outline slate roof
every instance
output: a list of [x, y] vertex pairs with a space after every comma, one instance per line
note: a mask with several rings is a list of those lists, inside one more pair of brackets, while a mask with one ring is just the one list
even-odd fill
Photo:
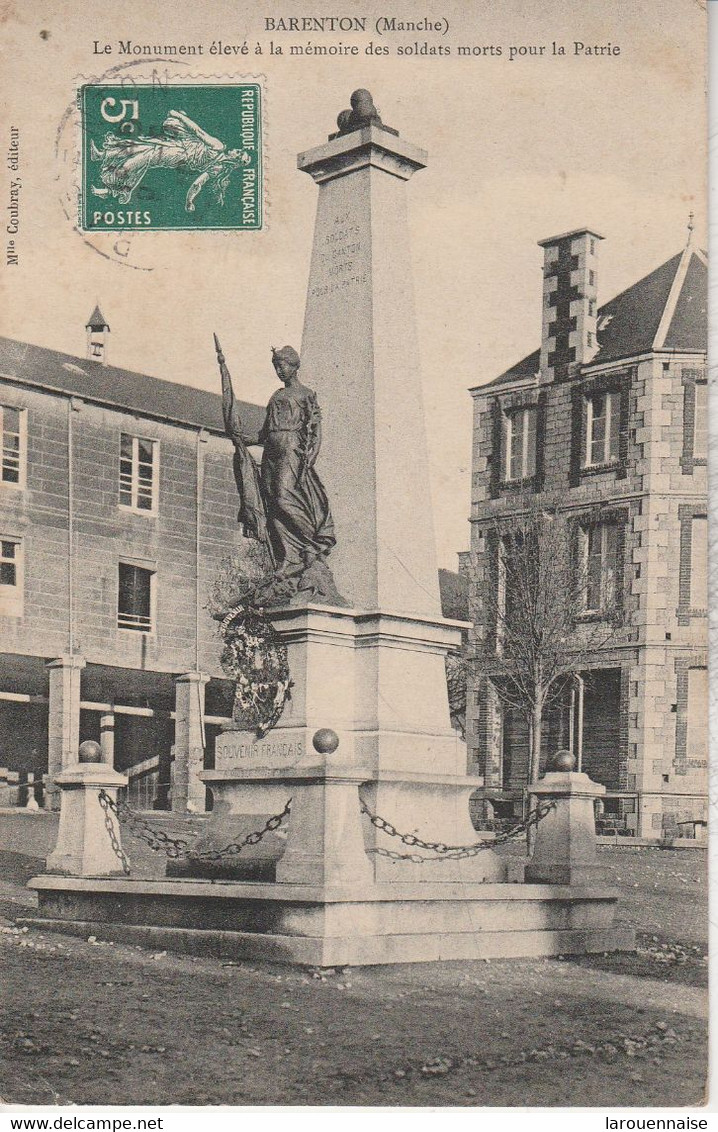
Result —
[[[61, 353], [57, 351], [0, 337], [0, 377], [52, 390], [145, 416], [224, 433], [221, 396], [198, 388], [156, 378], [117, 367]], [[239, 409], [248, 430], [260, 429], [266, 412], [261, 406], [239, 401]]]
[[708, 303], [707, 280], [707, 267], [697, 255], [692, 257], [688, 267], [684, 284], [664, 341], [664, 348], [679, 350], [707, 350]]
[[89, 329], [104, 329], [105, 327], [109, 330], [110, 329], [97, 303], [86, 325]]
[[[594, 365], [636, 356], [653, 350], [664, 349], [701, 352], [707, 350], [707, 261], [704, 253], [689, 246], [601, 307], [598, 312], [598, 333], [599, 351], [589, 364]], [[509, 383], [534, 377], [540, 367], [540, 350], [536, 350], [480, 389]]]

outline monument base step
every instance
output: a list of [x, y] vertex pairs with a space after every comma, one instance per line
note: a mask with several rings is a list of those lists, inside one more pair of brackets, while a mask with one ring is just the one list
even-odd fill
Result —
[[328, 887], [191, 880], [153, 881], [44, 875], [29, 882], [39, 897], [39, 914], [21, 921], [36, 928], [200, 955], [314, 966], [370, 965], [462, 959], [544, 956], [634, 949], [634, 932], [612, 926], [618, 892], [605, 887], [501, 884], [400, 884], [368, 886], [360, 891]]
[[261, 961], [301, 966], [324, 967], [359, 966], [456, 960], [537, 957], [616, 951], [635, 950], [635, 933], [628, 929], [533, 931], [496, 931], [465, 933], [444, 933], [342, 938], [326, 938], [120, 924], [95, 921], [75, 921], [22, 917], [17, 922], [37, 929], [136, 945], [186, 954], [236, 960]]

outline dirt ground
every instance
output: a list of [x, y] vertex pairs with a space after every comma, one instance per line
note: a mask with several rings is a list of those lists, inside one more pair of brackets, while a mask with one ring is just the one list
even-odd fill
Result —
[[706, 1088], [707, 962], [706, 852], [636, 848], [601, 849], [601, 856], [621, 892], [620, 921], [639, 929], [637, 954], [542, 960], [483, 961], [320, 971], [189, 957], [17, 928], [15, 918], [28, 913], [34, 899], [23, 883], [40, 870], [51, 831], [45, 819], [0, 834], [0, 926], [2, 1032], [0, 1094], [13, 1104], [262, 1105], [494, 1105], [680, 1106], [703, 1103]]

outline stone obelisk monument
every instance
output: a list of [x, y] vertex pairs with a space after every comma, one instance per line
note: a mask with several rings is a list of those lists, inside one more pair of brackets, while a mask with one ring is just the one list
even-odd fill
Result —
[[[293, 688], [276, 726], [260, 739], [251, 731], [228, 730], [217, 739], [215, 769], [201, 772], [215, 799], [208, 841], [217, 848], [237, 838], [237, 829], [260, 830], [268, 816], [289, 811], [285, 840], [262, 839], [256, 859], [239, 856], [227, 879], [147, 881], [45, 876], [34, 880], [44, 914], [81, 921], [106, 919], [148, 925], [183, 947], [196, 938], [219, 953], [325, 966], [602, 950], [627, 944], [611, 926], [617, 893], [593, 884], [591, 785], [558, 773], [539, 790], [558, 807], [537, 845], [531, 884], [504, 884], [505, 865], [491, 849], [463, 854], [446, 848], [478, 844], [469, 816], [469, 797], [480, 781], [466, 776], [466, 750], [450, 727], [444, 658], [460, 638], [461, 624], [441, 618], [406, 217], [407, 181], [426, 164], [426, 155], [383, 124], [367, 91], [356, 91], [327, 143], [300, 155], [298, 166], [318, 184], [318, 206], [301, 357], [301, 380], [316, 393], [323, 416], [323, 441], [316, 466], [331, 502], [337, 541], [328, 558], [338, 590], [266, 611], [286, 647]], [[576, 842], [575, 869], [563, 859]]]
[[322, 464], [339, 538], [330, 563], [339, 589], [353, 607], [438, 619], [441, 614], [431, 506], [425, 426], [414, 300], [406, 197], [409, 179], [426, 165], [428, 154], [370, 119], [299, 157], [298, 166], [318, 183], [319, 195], [302, 346], [302, 369], [316, 391], [325, 416]]
[[[301, 380], [315, 391], [322, 413], [322, 446], [317, 466], [332, 508], [337, 542], [328, 560], [345, 607], [319, 603], [270, 611], [273, 625], [287, 645], [293, 689], [280, 721], [262, 745], [236, 732], [218, 739], [215, 770], [202, 773], [229, 824], [215, 831], [219, 843], [237, 814], [271, 813], [293, 798], [286, 848], [275, 869], [279, 883], [384, 883], [392, 880], [441, 882], [500, 879], [504, 866], [490, 850], [468, 859], [440, 859], [430, 852], [409, 854], [406, 844], [371, 823], [361, 807], [413, 838], [454, 845], [476, 842], [469, 814], [469, 795], [482, 782], [466, 775], [466, 748], [450, 725], [444, 657], [460, 640], [460, 624], [442, 619], [431, 506], [425, 426], [410, 257], [406, 193], [408, 180], [426, 164], [426, 154], [383, 125], [367, 91], [357, 91], [327, 143], [299, 155], [298, 164], [318, 185], [318, 204], [301, 354]], [[335, 732], [339, 744], [312, 744], [317, 730]]]

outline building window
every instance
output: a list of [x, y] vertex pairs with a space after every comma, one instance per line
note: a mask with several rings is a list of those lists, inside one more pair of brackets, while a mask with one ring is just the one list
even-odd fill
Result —
[[692, 474], [694, 467], [707, 465], [708, 423], [708, 389], [705, 371], [696, 369], [685, 369], [682, 375], [682, 383], [684, 388], [683, 409], [683, 448], [680, 462], [683, 474]]
[[596, 305], [595, 300], [589, 300], [588, 307], [588, 313], [590, 317], [595, 317], [596, 309]]
[[537, 534], [531, 530], [506, 534], [497, 540], [496, 587], [496, 640], [497, 656], [503, 653], [507, 639], [515, 638], [528, 631], [540, 589], [540, 549]]
[[708, 763], [708, 670], [705, 663], [705, 655], [698, 651], [692, 655], [675, 659], [676, 683], [676, 721], [674, 773], [678, 776], [695, 775], [697, 770], [704, 773]]
[[0, 615], [7, 616], [22, 616], [23, 586], [23, 564], [22, 543], [20, 539], [3, 536], [0, 539]]
[[154, 607], [155, 575], [154, 571], [128, 563], [119, 562], [117, 624], [119, 629], [131, 630], [144, 633], [152, 633], [154, 628]]
[[677, 617], [679, 625], [688, 625], [692, 617], [706, 617], [708, 602], [707, 585], [708, 549], [708, 523], [704, 505], [686, 504], [679, 506], [680, 536], [679, 572], [678, 584], [679, 594]]
[[595, 254], [595, 239], [591, 238], [590, 241], [590, 253], [591, 255]]
[[608, 464], [617, 460], [619, 455], [620, 396], [617, 391], [593, 393], [586, 398], [586, 434], [585, 467], [595, 467]]
[[120, 506], [142, 513], [157, 513], [158, 441], [121, 434], [120, 451], [120, 473], [119, 500]]
[[584, 605], [586, 613], [603, 614], [610, 612], [616, 606], [618, 575], [618, 525], [613, 522], [599, 522], [584, 528], [583, 573]]
[[627, 479], [629, 467], [629, 422], [631, 407], [631, 385], [637, 371], [633, 369], [596, 376], [588, 385], [577, 382], [571, 388], [571, 439], [569, 485], [576, 488], [584, 477], [611, 471], [617, 479]]
[[708, 752], [708, 669], [704, 667], [690, 667], [687, 674], [686, 749], [686, 758], [690, 760], [705, 760]]
[[690, 608], [696, 610], [706, 610], [708, 603], [707, 578], [708, 531], [707, 517], [697, 516], [692, 519], [691, 526], [690, 565]]
[[693, 453], [694, 459], [707, 459], [708, 432], [708, 387], [706, 382], [698, 382], [695, 387], [695, 420]]
[[536, 470], [536, 423], [537, 411], [535, 406], [511, 411], [504, 415], [504, 480], [507, 482], [524, 480], [533, 476]]
[[589, 285], [591, 286], [595, 285], [595, 273], [593, 270], [589, 270]]
[[544, 472], [543, 447], [546, 413], [546, 391], [535, 393], [518, 393], [506, 398], [494, 398], [491, 403], [491, 443], [489, 489], [492, 499], [504, 492], [542, 491]]
[[23, 487], [25, 482], [26, 448], [26, 411], [8, 406], [0, 406], [0, 430], [2, 434], [2, 462], [0, 474], [0, 482], [5, 485]]

